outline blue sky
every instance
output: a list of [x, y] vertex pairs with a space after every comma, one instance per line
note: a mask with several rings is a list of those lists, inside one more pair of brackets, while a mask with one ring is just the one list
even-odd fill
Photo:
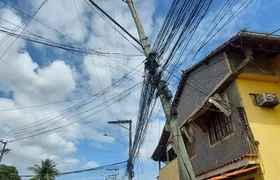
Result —
[[[144, 60], [144, 56], [127, 56], [117, 55], [101, 56], [70, 53], [65, 51], [31, 43], [18, 39], [7, 53], [0, 61], [0, 109], [11, 109], [72, 99], [80, 97], [87, 97], [78, 100], [38, 107], [5, 111], [1, 111], [0, 131], [4, 134], [0, 138], [8, 140], [16, 139], [15, 132], [21, 137], [29, 136], [40, 128], [48, 129], [67, 124], [85, 117], [99, 109], [92, 109], [84, 113], [79, 113], [105, 102], [126, 90], [137, 82], [142, 80], [143, 65], [138, 67], [124, 82], [96, 100], [90, 101], [89, 95], [99, 92], [112, 84], [114, 80], [121, 78]], [[3, 163], [16, 165], [22, 174], [30, 174], [25, 168], [38, 162], [44, 158], [52, 158], [57, 162], [61, 171], [94, 167], [127, 160], [127, 149], [118, 142], [114, 138], [126, 144], [128, 140], [126, 130], [117, 126], [107, 125], [106, 121], [121, 119], [132, 119], [135, 128], [140, 92], [140, 88], [130, 95], [98, 113], [70, 126], [34, 137], [8, 144], [12, 151], [4, 158]], [[84, 2], [76, 0], [77, 12], [73, 2], [64, 0], [49, 0], [38, 13], [35, 18], [56, 29], [79, 42], [74, 41], [33, 20], [28, 25], [27, 30], [57, 42], [85, 48], [84, 43], [91, 48], [104, 52], [117, 52], [123, 54], [141, 54], [134, 47], [117, 33]], [[192, 63], [193, 65], [244, 27], [250, 31], [271, 32], [280, 28], [279, 12], [280, 1], [261, 1], [255, 1], [230, 23], [200, 52]], [[162, 115], [156, 118], [149, 128], [145, 144], [141, 150], [139, 160], [135, 167], [135, 179], [155, 179], [158, 174], [157, 163], [149, 159], [158, 141], [164, 122]], [[136, 4], [142, 21], [150, 40], [154, 40], [171, 3], [167, 0], [141, 1], [137, 0]], [[122, 1], [97, 0], [95, 1], [137, 38], [136, 29], [127, 7]], [[17, 24], [23, 21], [24, 16], [0, 2], [0, 17]], [[42, 1], [14, 1], [7, 1], [25, 12], [30, 13], [39, 6]], [[73, 112], [65, 118], [53, 125], [54, 117], [61, 114], [67, 108], [83, 100], [88, 100], [88, 104]], [[86, 175], [90, 179], [91, 173], [67, 176], [58, 179], [78, 179]], [[14, 39], [10, 38], [0, 46], [0, 56]], [[0, 26], [15, 28], [10, 24], [0, 19]], [[17, 133], [14, 128], [21, 128], [27, 125], [31, 127]], [[104, 179], [101, 175], [106, 172], [97, 172], [95, 178]], [[113, 138], [103, 136], [104, 132], [110, 134]], [[204, 31], [202, 25], [197, 31]], [[99, 106], [99, 108], [105, 107], [107, 103]], [[5, 36], [0, 33], [0, 40]], [[173, 85], [172, 90], [177, 88]], [[211, 19], [211, 15], [206, 17]], [[80, 23], [77, 13], [80, 17]]]

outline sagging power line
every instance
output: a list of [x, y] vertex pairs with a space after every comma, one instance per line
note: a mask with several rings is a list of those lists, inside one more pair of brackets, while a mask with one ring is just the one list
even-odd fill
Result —
[[[81, 173], [90, 172], [96, 171], [105, 170], [109, 168], [124, 168], [126, 165], [127, 161], [124, 161], [116, 163], [106, 165], [93, 168], [83, 169], [79, 170], [69, 171], [59, 173], [59, 176], [64, 176], [73, 174], [77, 174]], [[20, 177], [34, 177], [34, 175], [20, 175]]]

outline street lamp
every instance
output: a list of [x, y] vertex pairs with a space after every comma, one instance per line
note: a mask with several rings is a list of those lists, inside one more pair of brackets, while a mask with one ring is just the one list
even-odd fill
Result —
[[104, 133], [103, 136], [110, 137], [117, 141], [119, 143], [127, 149], [129, 148], [123, 143], [119, 140], [113, 136], [106, 133]]

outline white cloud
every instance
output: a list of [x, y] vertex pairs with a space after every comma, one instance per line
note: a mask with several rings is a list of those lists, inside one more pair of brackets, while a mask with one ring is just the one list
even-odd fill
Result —
[[66, 171], [70, 169], [75, 168], [79, 165], [81, 164], [80, 160], [75, 158], [65, 158], [61, 160], [57, 163], [57, 167], [60, 171], [61, 172]]
[[77, 150], [74, 143], [72, 142], [67, 141], [61, 137], [61, 136], [56, 133], [52, 132], [54, 133], [47, 134], [47, 138], [46, 136], [44, 143], [43, 141], [45, 147], [49, 148], [60, 149], [62, 153], [63, 152], [68, 153], [72, 153], [76, 151]]
[[100, 164], [94, 161], [91, 161], [86, 163], [82, 166], [84, 169], [93, 168], [100, 166]]
[[[57, 1], [51, 0], [46, 3], [36, 15], [36, 19], [60, 31], [77, 41], [83, 42], [84, 38], [84, 34], [83, 34], [73, 1], [67, 1], [61, 0]], [[56, 40], [60, 39], [61, 35], [48, 28], [47, 28], [36, 21], [32, 21], [28, 29], [37, 34], [39, 34], [46, 38], [50, 38], [51, 39]], [[89, 19], [87, 15], [85, 14], [89, 12], [86, 4], [82, 1], [75, 0], [75, 2], [80, 13], [81, 19], [84, 25], [88, 24]], [[43, 2], [39, 1], [33, 1], [29, 0], [29, 4], [31, 7], [30, 11], [33, 11]], [[84, 28], [86, 32], [88, 28]]]

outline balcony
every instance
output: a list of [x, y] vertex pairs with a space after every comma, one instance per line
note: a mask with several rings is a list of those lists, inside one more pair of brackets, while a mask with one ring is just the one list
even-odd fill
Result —
[[176, 157], [175, 159], [170, 162], [164, 166], [164, 167], [160, 169], [159, 176], [158, 180], [180, 180], [179, 170], [178, 165], [178, 161]]

